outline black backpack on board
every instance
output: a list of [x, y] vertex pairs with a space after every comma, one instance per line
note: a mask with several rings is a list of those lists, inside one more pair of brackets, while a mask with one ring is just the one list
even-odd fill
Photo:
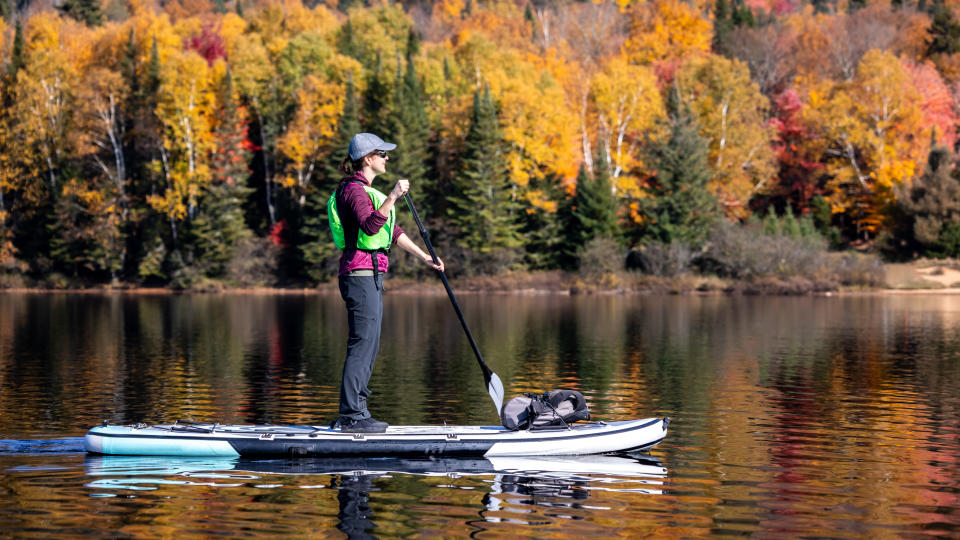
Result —
[[554, 390], [543, 394], [525, 393], [510, 400], [504, 404], [500, 414], [502, 425], [510, 430], [539, 429], [568, 424], [581, 420], [589, 420], [590, 416], [585, 399], [581, 393], [573, 390]]

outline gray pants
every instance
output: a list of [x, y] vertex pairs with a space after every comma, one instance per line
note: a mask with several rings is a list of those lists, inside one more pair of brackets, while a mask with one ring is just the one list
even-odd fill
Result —
[[349, 330], [346, 356], [343, 369], [339, 409], [341, 417], [359, 420], [371, 417], [366, 402], [371, 393], [367, 385], [370, 379], [379, 348], [383, 308], [382, 299], [382, 275], [377, 277], [381, 284], [375, 283], [373, 276], [352, 276], [346, 275], [339, 278], [339, 288], [347, 309]]

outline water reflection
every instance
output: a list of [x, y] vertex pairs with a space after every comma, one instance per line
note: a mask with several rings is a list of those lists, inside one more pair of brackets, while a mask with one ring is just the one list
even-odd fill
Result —
[[[475, 514], [487, 522], [537, 523], [523, 518], [525, 506], [548, 508], [547, 516], [578, 519], [562, 511], [583, 509], [592, 490], [659, 495], [668, 473], [659, 460], [646, 454], [535, 458], [528, 457], [407, 459], [385, 458], [254, 460], [215, 458], [178, 458], [123, 456], [87, 456], [84, 461], [85, 475], [93, 479], [85, 483], [92, 497], [108, 497], [174, 486], [205, 486], [223, 489], [250, 487], [267, 490], [284, 489], [332, 489], [337, 491], [338, 515], [337, 528], [352, 538], [364, 538], [376, 533], [377, 526], [378, 480], [393, 480], [399, 476], [439, 478], [451, 481], [428, 485], [438, 489], [460, 489], [484, 492]], [[457, 486], [455, 481], [470, 478], [469, 484]], [[476, 526], [477, 520], [471, 519], [467, 523]]]
[[[189, 535], [228, 531], [237, 535], [306, 535], [291, 523], [308, 523], [318, 535], [341, 524], [342, 479], [367, 478], [355, 491], [370, 497], [344, 501], [344, 507], [370, 507], [376, 529], [356, 528], [376, 536], [465, 536], [482, 530], [505, 536], [609, 536], [743, 534], [766, 536], [957, 536], [960, 523], [960, 296], [856, 296], [837, 298], [616, 297], [521, 297], [468, 295], [460, 299], [485, 358], [506, 384], [507, 395], [563, 387], [583, 391], [595, 418], [605, 421], [664, 415], [674, 419], [669, 437], [654, 452], [671, 468], [668, 485], [604, 480], [599, 472], [584, 482], [539, 473], [521, 489], [511, 489], [510, 472], [415, 474], [360, 466], [319, 474], [218, 470], [188, 474], [253, 475], [258, 479], [157, 474], [88, 476], [70, 441], [104, 419], [119, 423], [189, 420], [240, 423], [311, 424], [334, 416], [346, 328], [341, 300], [334, 296], [186, 295], [168, 296], [0, 294], [0, 471], [0, 531], [118, 530], [122, 534]], [[388, 296], [381, 353], [372, 382], [372, 414], [394, 424], [497, 424], [475, 361], [445, 297]], [[90, 488], [83, 484], [113, 478], [156, 489]], [[150, 478], [202, 484], [149, 484]], [[91, 492], [116, 496], [93, 498]]]

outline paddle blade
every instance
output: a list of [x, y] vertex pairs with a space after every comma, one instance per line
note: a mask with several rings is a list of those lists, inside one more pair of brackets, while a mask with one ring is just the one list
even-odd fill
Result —
[[487, 385], [487, 389], [490, 396], [493, 400], [496, 406], [498, 415], [498, 417], [502, 409], [504, 394], [504, 388], [500, 379], [496, 373], [490, 372], [490, 379]]

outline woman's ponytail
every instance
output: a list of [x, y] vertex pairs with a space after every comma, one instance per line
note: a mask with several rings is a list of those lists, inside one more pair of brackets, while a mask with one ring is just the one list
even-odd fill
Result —
[[349, 155], [340, 163], [338, 170], [345, 176], [351, 176], [357, 172], [362, 170], [363, 166], [363, 159], [355, 160], [350, 160]]

